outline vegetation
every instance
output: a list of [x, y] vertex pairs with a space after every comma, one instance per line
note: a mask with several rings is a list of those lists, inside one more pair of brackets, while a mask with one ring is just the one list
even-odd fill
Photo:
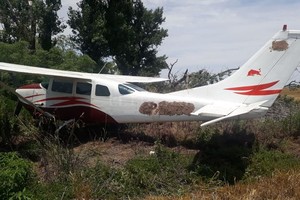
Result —
[[[65, 27], [62, 23], [57, 14], [57, 12], [61, 6], [61, 0], [52, 0], [44, 1], [40, 0], [32, 1], [6, 0], [0, 1], [0, 21], [3, 25], [4, 31], [1, 31], [0, 36], [0, 41], [7, 43], [13, 43], [21, 40], [29, 42], [29, 48], [32, 50], [36, 50], [36, 40], [38, 40], [41, 47], [45, 50], [49, 50], [55, 46], [55, 37], [57, 34], [62, 32]], [[39, 37], [35, 38], [38, 33]]]
[[29, 181], [30, 181], [32, 170], [30, 162], [25, 160], [21, 158], [15, 153], [9, 152], [11, 153], [4, 153], [0, 152], [0, 168], [1, 166], [0, 175], [0, 198], [3, 199], [30, 199], [30, 195], [27, 191], [26, 186], [28, 186]]
[[[226, 199], [249, 199], [258, 198], [267, 199], [300, 198], [299, 188], [300, 164], [300, 122], [299, 103], [288, 97], [280, 97], [267, 116], [260, 120], [225, 122], [201, 129], [198, 122], [188, 122], [130, 125], [118, 131], [98, 127], [78, 128], [77, 122], [70, 122], [66, 125], [58, 128], [60, 124], [46, 123], [40, 126], [25, 112], [21, 112], [19, 117], [14, 116], [15, 96], [0, 88], [0, 199], [181, 199], [199, 199], [203, 198]], [[34, 5], [29, 5], [27, 1], [0, 1], [0, 21], [4, 28], [0, 33], [0, 61], [52, 68], [91, 72], [100, 70], [106, 58], [112, 58], [118, 65], [118, 70], [125, 74], [157, 75], [160, 70], [166, 67], [165, 56], [156, 57], [157, 48], [167, 35], [167, 31], [160, 27], [164, 21], [162, 8], [147, 10], [140, 1], [79, 1], [79, 10], [69, 9], [69, 22], [74, 32], [74, 36], [57, 36], [62, 30], [64, 26], [57, 16], [57, 12], [61, 6], [61, 2], [57, 0], [44, 1], [40, 0], [32, 1]], [[171, 87], [162, 86], [158, 89], [151, 86], [153, 90], [171, 91], [187, 87], [193, 87], [216, 81], [221, 77], [226, 76], [231, 72], [215, 75], [202, 70], [189, 75], [185, 73], [184, 78], [172, 77]], [[0, 73], [0, 80], [15, 87], [21, 84], [44, 80], [44, 77], [23, 76], [5, 73]]]
[[[281, 193], [273, 191], [272, 185], [282, 189], [282, 192], [295, 191], [288, 194], [291, 198], [299, 197], [297, 190], [298, 179], [292, 176], [299, 176], [300, 163], [298, 152], [300, 145], [297, 141], [299, 130], [297, 124], [292, 119], [296, 119], [299, 114], [296, 112], [287, 118], [280, 120], [272, 120], [243, 121], [220, 123], [214, 127], [200, 128], [198, 123], [166, 123], [159, 126], [144, 125], [128, 127], [120, 136], [110, 133], [102, 134], [106, 141], [101, 138], [90, 139], [92, 149], [82, 154], [84, 150], [78, 151], [76, 146], [85, 146], [85, 144], [79, 144], [82, 131], [86, 134], [87, 130], [77, 130], [72, 124], [60, 133], [43, 134], [32, 124], [18, 123], [20, 134], [19, 139], [23, 138], [23, 142], [12, 141], [14, 148], [8, 148], [2, 145], [4, 151], [18, 151], [22, 158], [15, 153], [2, 153], [3, 163], [7, 170], [1, 168], [0, 172], [6, 174], [20, 174], [15, 176], [5, 176], [12, 184], [4, 186], [6, 191], [13, 191], [2, 195], [14, 198], [18, 195], [25, 199], [53, 199], [58, 198], [71, 199], [92, 198], [109, 199], [144, 198], [148, 199], [189, 198], [194, 197], [201, 198], [208, 197], [214, 194], [217, 199], [225, 196], [237, 198], [248, 198], [252, 196], [270, 198], [282, 197]], [[110, 164], [101, 157], [103, 150], [95, 149], [95, 144], [104, 145], [108, 143], [115, 137], [121, 137], [119, 145], [123, 143], [133, 143], [123, 138], [127, 135], [135, 142], [149, 141], [147, 137], [157, 142], [142, 145], [153, 145], [153, 150], [151, 154], [138, 150], [121, 165]], [[259, 188], [263, 186], [268, 188], [264, 194]], [[59, 136], [68, 132], [70, 137], [66, 138]], [[292, 127], [289, 132], [284, 132], [287, 125]], [[188, 133], [180, 133], [186, 129], [191, 129]], [[286, 183], [287, 189], [278, 183]], [[3, 112], [8, 107], [2, 107]], [[14, 121], [9, 121], [10, 127]], [[181, 146], [185, 149], [177, 150]], [[187, 153], [187, 149], [193, 153]], [[165, 145], [174, 146], [170, 148]], [[287, 184], [288, 180], [293, 182]], [[169, 134], [168, 138], [165, 134]]]
[[163, 39], [167, 36], [167, 31], [159, 26], [164, 22], [162, 7], [154, 10], [147, 10], [144, 6], [141, 0], [133, 1], [122, 0], [98, 1], [89, 1], [83, 0], [79, 2], [79, 10], [70, 9], [69, 15], [70, 19], [68, 23], [73, 30], [74, 36], [71, 37], [79, 47], [82, 52], [88, 55], [97, 62], [102, 63], [103, 58], [112, 57], [117, 64], [119, 70], [122, 74], [139, 75], [158, 75], [161, 69], [167, 68], [166, 60], [166, 56], [157, 57], [157, 47], [161, 44]]

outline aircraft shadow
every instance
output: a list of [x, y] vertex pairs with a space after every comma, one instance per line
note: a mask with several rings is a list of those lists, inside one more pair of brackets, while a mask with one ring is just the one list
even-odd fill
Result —
[[198, 145], [199, 151], [195, 156], [193, 161], [189, 168], [193, 171], [211, 181], [215, 181], [219, 180], [223, 182], [224, 181], [230, 184], [233, 184], [243, 178], [246, 169], [250, 161], [250, 157], [255, 149], [255, 137], [253, 133], [248, 133], [246, 129], [240, 130], [226, 130], [220, 134], [215, 134], [207, 141], [199, 141]]

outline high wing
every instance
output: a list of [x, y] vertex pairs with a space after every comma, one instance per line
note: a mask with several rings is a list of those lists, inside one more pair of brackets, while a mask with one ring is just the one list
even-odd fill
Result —
[[147, 83], [160, 82], [168, 80], [169, 79], [159, 78], [148, 77], [136, 76], [112, 75], [108, 74], [102, 74], [90, 73], [80, 72], [61, 70], [45, 68], [28, 66], [24, 65], [6, 63], [2, 62], [0, 62], [0, 71], [14, 72], [21, 73], [39, 75], [51, 76], [56, 77], [69, 78], [85, 80], [98, 79], [108, 79], [123, 83], [125, 82], [140, 83]]

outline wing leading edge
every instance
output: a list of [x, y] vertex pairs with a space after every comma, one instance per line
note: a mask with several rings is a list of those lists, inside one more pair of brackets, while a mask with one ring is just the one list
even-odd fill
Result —
[[125, 82], [129, 82], [136, 83], [134, 82], [145, 83], [162, 82], [167, 80], [169, 79], [149, 77], [135, 76], [113, 75], [105, 74], [88, 73], [82, 72], [69, 71], [53, 69], [37, 67], [28, 66], [24, 65], [14, 64], [0, 62], [0, 71], [12, 72], [29, 74], [38, 75], [50, 76], [66, 78], [77, 79], [85, 80], [100, 79], [108, 79], [113, 80], [124, 83]]

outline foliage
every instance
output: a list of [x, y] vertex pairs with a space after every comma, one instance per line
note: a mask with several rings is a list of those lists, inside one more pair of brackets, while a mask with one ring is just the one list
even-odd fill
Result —
[[276, 170], [287, 170], [296, 169], [300, 167], [300, 160], [293, 156], [286, 153], [283, 153], [277, 150], [273, 150], [269, 151], [262, 149], [257, 152], [251, 156], [250, 160], [250, 164], [247, 168], [244, 177], [244, 179], [248, 180], [260, 178], [262, 176], [270, 176]]
[[0, 133], [0, 145], [3, 147], [9, 147], [11, 148], [12, 143], [12, 139], [13, 135], [11, 129], [11, 125], [6, 113], [4, 111], [3, 115], [1, 112], [0, 119], [0, 128], [1, 126]]
[[74, 199], [74, 197], [72, 189], [73, 189], [69, 181], [64, 181], [58, 180], [54, 182], [46, 183], [41, 182], [37, 180], [36, 181], [31, 183], [29, 186], [31, 186], [30, 191], [32, 195], [34, 198], [33, 199], [53, 200], [54, 199]]
[[107, 40], [104, 36], [105, 28], [105, 1], [98, 1], [92, 0], [94, 1], [80, 1], [78, 5], [81, 10], [74, 10], [71, 8], [69, 8], [69, 19], [68, 23], [72, 29], [72, 31], [75, 36], [72, 36], [71, 39], [80, 46], [80, 51], [88, 55], [94, 60], [99, 63], [99, 60], [103, 57], [108, 55], [108, 44]]
[[26, 187], [30, 179], [32, 173], [31, 170], [31, 166], [29, 162], [25, 160], [20, 158], [16, 153], [10, 152], [12, 153], [0, 153], [0, 198], [3, 199], [30, 199], [30, 195], [27, 191]]
[[[96, 68], [96, 63], [90, 58], [86, 55], [80, 55], [75, 52], [71, 50], [65, 50], [58, 48], [53, 48], [48, 51], [43, 50], [39, 49], [33, 54], [28, 48], [28, 42], [17, 42], [13, 44], [0, 43], [0, 61], [4, 62], [29, 65], [42, 67], [68, 70], [88, 72], [93, 72]], [[42, 77], [30, 75], [25, 76], [18, 74], [16, 75], [7, 75], [3, 76], [5, 82], [11, 82], [14, 86], [18, 86], [25, 83], [30, 83], [35, 81], [40, 82], [43, 80]]]
[[299, 188], [300, 180], [300, 171], [296, 170], [283, 171], [285, 172], [278, 171], [274, 172], [273, 177], [263, 177], [256, 181], [248, 183], [240, 182], [234, 185], [226, 185], [222, 187], [204, 188], [201, 185], [195, 188], [194, 192], [187, 193], [181, 196], [163, 197], [165, 196], [149, 196], [144, 199], [147, 200], [166, 200], [199, 199], [212, 199], [216, 200], [233, 199], [247, 200], [252, 199], [300, 199], [300, 192]]
[[18, 135], [18, 132], [14, 130], [15, 121], [12, 120], [10, 116], [12, 116], [13, 106], [14, 106], [13, 102], [0, 93], [0, 139], [0, 150], [1, 152], [1, 148], [13, 150], [13, 140], [16, 135]]
[[3, 25], [4, 29], [1, 33], [0, 37], [0, 41], [8, 43], [13, 43], [21, 40], [26, 41], [30, 44], [30, 49], [35, 51], [36, 47], [36, 34], [38, 33], [41, 46], [44, 50], [50, 50], [55, 44], [55, 40], [54, 36], [63, 31], [65, 27], [60, 20], [56, 12], [61, 8], [61, 0], [51, 0], [45, 1], [41, 0], [31, 1], [33, 5], [29, 5], [29, 1], [8, 0], [0, 1], [0, 18]]
[[[42, 199], [52, 199], [59, 198], [76, 199], [86, 198], [115, 199], [140, 198], [146, 195], [181, 195], [200, 185], [209, 189], [213, 186], [226, 187], [226, 183], [238, 185], [240, 179], [254, 183], [250, 180], [261, 180], [262, 177], [271, 175], [278, 170], [298, 170], [300, 162], [296, 157], [277, 151], [264, 149], [261, 147], [257, 148], [255, 138], [249, 125], [243, 121], [232, 123], [226, 123], [225, 128], [221, 126], [201, 128], [197, 130], [198, 134], [195, 141], [199, 147], [199, 152], [193, 159], [189, 156], [183, 156], [165, 147], [159, 142], [155, 142], [155, 153], [147, 156], [138, 156], [128, 161], [125, 165], [120, 167], [108, 166], [99, 160], [96, 165], [85, 165], [85, 158], [76, 156], [73, 150], [62, 145], [58, 138], [42, 137], [39, 139], [41, 143], [39, 148], [43, 148], [41, 156], [46, 158], [48, 164], [46, 168], [49, 179], [39, 179], [34, 182], [35, 186], [28, 191], [33, 194], [35, 198]], [[47, 194], [47, 188], [51, 190]]]
[[282, 120], [282, 127], [286, 127], [283, 129], [283, 133], [284, 131], [285, 135], [288, 135], [296, 137], [300, 136], [300, 112], [296, 112], [298, 113], [292, 114], [286, 118], [287, 119]]
[[210, 84], [212, 84], [224, 79], [229, 76], [235, 71], [239, 68], [234, 68], [226, 70], [216, 74], [211, 73], [204, 69], [202, 69], [196, 72], [188, 73], [188, 69], [181, 75], [180, 76], [177, 74], [172, 72], [174, 66], [177, 62], [178, 60], [174, 61], [176, 62], [170, 64], [170, 66], [168, 66], [168, 71], [169, 69], [168, 76], [169, 82], [159, 83], [158, 82], [159, 87], [157, 87], [158, 89], [153, 91], [157, 91], [165, 93], [168, 92], [172, 92], [186, 89], [198, 87]]
[[200, 151], [195, 157], [193, 162], [191, 166], [190, 166], [193, 171], [209, 180], [213, 177], [214, 179], [218, 179], [227, 183], [233, 184], [234, 183], [242, 178], [244, 174], [248, 164], [247, 158], [251, 155], [253, 150], [253, 146], [255, 139], [253, 133], [247, 132], [243, 125], [237, 123], [232, 126], [220, 132], [211, 128], [204, 128], [204, 130], [200, 132], [197, 141]]
[[158, 8], [154, 10], [147, 10], [144, 6], [141, 0], [135, 1], [125, 1], [127, 0], [118, 1], [114, 0], [110, 1], [91, 1], [81, 0], [78, 5], [80, 10], [74, 10], [70, 7], [69, 14], [69, 19], [68, 23], [73, 30], [74, 35], [73, 40], [80, 46], [80, 50], [88, 55], [99, 64], [101, 63], [104, 58], [112, 57], [116, 62], [121, 73], [133, 75], [158, 75], [161, 69], [166, 68], [166, 56], [157, 57], [157, 48], [161, 43], [163, 39], [167, 36], [167, 31], [159, 26], [165, 21], [162, 16], [163, 12], [162, 8]]
[[165, 195], [170, 194], [179, 194], [187, 189], [186, 186], [195, 180], [191, 177], [194, 175], [187, 170], [187, 166], [189, 162], [189, 158], [185, 158], [177, 154], [167, 150], [158, 143], [155, 154], [147, 157], [138, 157], [131, 160], [127, 163], [123, 169], [109, 168], [103, 164], [99, 163], [93, 168], [86, 172], [88, 179], [86, 182], [90, 183], [92, 188], [93, 194], [92, 194], [95, 198], [108, 199], [124, 198], [144, 195], [147, 194], [161, 194]]
[[30, 7], [27, 1], [20, 1], [16, 0], [8, 1], [5, 0], [0, 2], [0, 18], [4, 28], [4, 31], [1, 32], [1, 41], [10, 43], [15, 42], [21, 40], [30, 41], [30, 36], [31, 38], [32, 34], [30, 31], [30, 18], [31, 18], [29, 10], [30, 10]]
[[42, 49], [49, 51], [52, 47], [54, 47], [56, 43], [56, 39], [54, 39], [54, 42], [52, 37], [62, 32], [65, 27], [66, 29], [66, 26], [62, 24], [61, 20], [59, 18], [57, 13], [58, 11], [61, 7], [61, 0], [46, 0], [48, 1], [44, 1], [41, 11], [41, 19], [39, 22], [39, 36], [40, 42]]

